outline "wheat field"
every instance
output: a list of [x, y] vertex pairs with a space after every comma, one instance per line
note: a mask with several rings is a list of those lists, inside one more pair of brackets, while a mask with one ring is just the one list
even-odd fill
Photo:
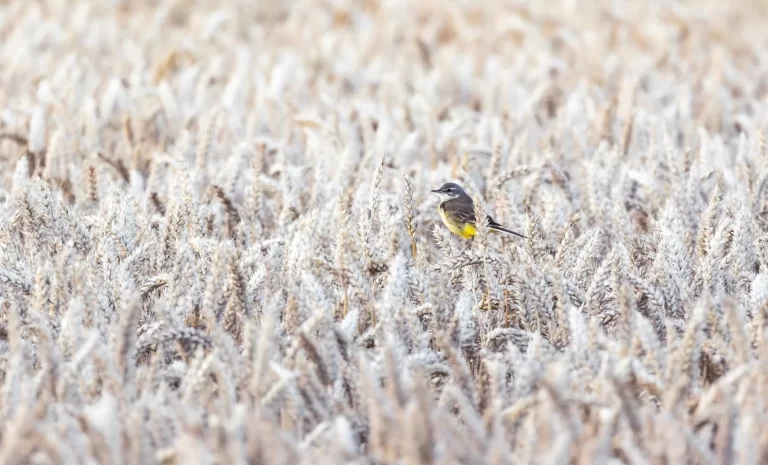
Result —
[[[290, 1], [210, 0], [8, 0], [0, 6], [0, 465], [269, 465], [768, 464], [768, 156], [768, 3], [763, 1], [387, 0]], [[483, 222], [470, 246], [440, 223], [433, 189], [457, 181], [473, 196], [477, 217], [488, 215], [526, 238], [490, 233]]]

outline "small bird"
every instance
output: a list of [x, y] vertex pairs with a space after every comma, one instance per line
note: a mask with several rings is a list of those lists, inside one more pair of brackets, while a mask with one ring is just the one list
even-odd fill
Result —
[[[473, 199], [466, 193], [462, 187], [455, 183], [446, 183], [438, 189], [430, 191], [440, 196], [440, 202], [438, 206], [438, 210], [443, 222], [452, 233], [466, 239], [468, 238], [473, 239], [477, 232]], [[515, 235], [521, 238], [526, 238], [521, 234], [505, 228], [487, 215], [488, 228], [492, 231], [500, 231]]]

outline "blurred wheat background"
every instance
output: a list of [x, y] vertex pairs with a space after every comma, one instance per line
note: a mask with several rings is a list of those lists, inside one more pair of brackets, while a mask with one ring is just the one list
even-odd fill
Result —
[[[760, 1], [479, 1], [439, 0], [151, 1], [7, 0], [0, 7], [0, 465], [469, 464], [765, 464], [768, 460], [768, 152], [765, 133], [768, 122], [768, 3]], [[477, 208], [528, 239], [481, 233], [469, 250], [440, 223], [432, 190], [449, 181], [461, 182], [475, 198]]]

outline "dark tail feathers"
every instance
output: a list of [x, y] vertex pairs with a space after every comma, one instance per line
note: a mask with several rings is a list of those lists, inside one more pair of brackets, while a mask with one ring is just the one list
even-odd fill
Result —
[[494, 222], [494, 223], [489, 224], [489, 228], [500, 231], [515, 235], [521, 238], [525, 238], [527, 237], [521, 234], [505, 228], [498, 224]]

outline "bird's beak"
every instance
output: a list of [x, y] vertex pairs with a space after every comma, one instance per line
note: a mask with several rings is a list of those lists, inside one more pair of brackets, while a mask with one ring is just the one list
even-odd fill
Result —
[[440, 193], [440, 190], [438, 189], [436, 190], [431, 190], [432, 193]]

